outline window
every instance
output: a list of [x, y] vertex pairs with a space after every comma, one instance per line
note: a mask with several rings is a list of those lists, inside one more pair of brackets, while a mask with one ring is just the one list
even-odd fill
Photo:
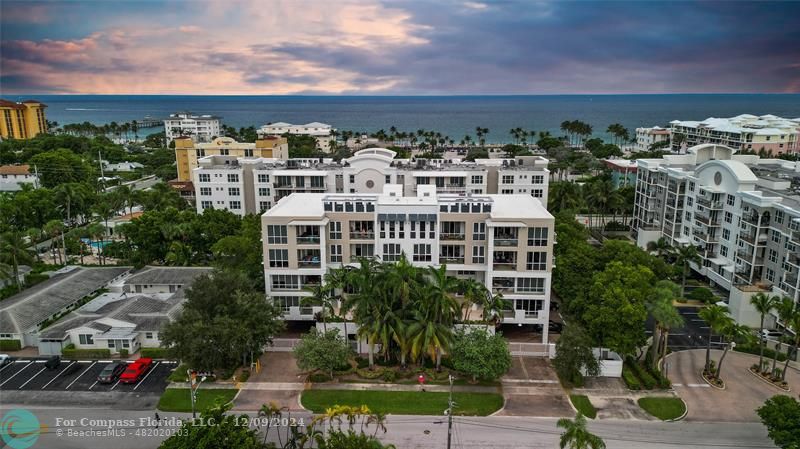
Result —
[[342, 262], [342, 246], [340, 245], [330, 245], [330, 261], [333, 262]]
[[79, 337], [80, 344], [85, 345], [90, 345], [94, 344], [93, 337], [91, 334], [80, 334]]
[[781, 243], [781, 234], [779, 231], [775, 230], [771, 230], [770, 232], [771, 236], [771, 240], [776, 243]]
[[210, 187], [200, 187], [200, 195], [203, 196], [210, 196], [212, 193], [212, 191]]
[[501, 192], [501, 194], [512, 194], [514, 193], [513, 189], [502, 189]]
[[726, 201], [727, 205], [731, 206], [735, 206], [735, 196], [730, 194], [728, 195], [727, 196]]
[[473, 223], [473, 235], [472, 240], [486, 240], [486, 227], [485, 223]]
[[517, 278], [517, 292], [538, 293], [545, 293], [545, 278]]
[[289, 266], [288, 259], [288, 249], [269, 249], [269, 267], [279, 267], [286, 268]]
[[253, 149], [249, 148], [245, 148], [247, 149], [244, 149], [244, 157], [253, 157]]
[[547, 268], [547, 252], [527, 252], [527, 270], [536, 271], [545, 271]]
[[222, 148], [224, 149], [220, 149], [220, 155], [229, 155], [229, 149], [227, 148]]
[[503, 175], [502, 178], [501, 183], [504, 184], [513, 184], [514, 182], [514, 176], [512, 175]]
[[765, 276], [768, 282], [774, 282], [775, 276], [775, 274], [773, 270], [768, 268], [767, 267]]
[[237, 200], [238, 201], [230, 201], [229, 204], [229, 208], [233, 210], [240, 210], [241, 208], [241, 202]]
[[727, 257], [728, 255], [728, 247], [723, 245], [723, 246], [720, 247], [720, 253], [723, 257]]
[[268, 225], [267, 228], [268, 239], [268, 243], [273, 244], [285, 244], [288, 242], [287, 231], [287, 226], [283, 225]]
[[329, 240], [338, 240], [342, 239], [342, 222], [329, 222]]
[[258, 189], [258, 194], [261, 196], [270, 196], [270, 189], [268, 188], [263, 188], [263, 187]]
[[385, 184], [391, 184], [391, 175], [385, 175]]
[[781, 224], [783, 223], [784, 213], [783, 211], [777, 210], [774, 215], [774, 220], [777, 224]]
[[229, 186], [228, 191], [229, 196], [239, 196], [240, 194], [240, 189], [237, 187], [230, 187]]
[[196, 149], [195, 152], [197, 157], [204, 157], [205, 155], [205, 150], [203, 149]]
[[414, 250], [413, 261], [431, 261], [431, 244], [414, 244]]
[[153, 332], [146, 332], [145, 334], [145, 338], [148, 339], [153, 339]]
[[296, 275], [272, 275], [272, 290], [295, 290], [299, 289], [299, 277]]
[[108, 348], [115, 348], [115, 341], [113, 340], [108, 340], [107, 342]]
[[471, 178], [471, 183], [474, 184], [482, 184], [483, 182], [483, 176], [481, 175], [472, 175]]
[[355, 182], [355, 175], [349, 175], [349, 182], [350, 184], [354, 184]]
[[485, 264], [485, 248], [482, 246], [472, 246], [472, 264]]
[[769, 255], [768, 257], [770, 262], [777, 263], [777, 256], [778, 252], [773, 249], [769, 249]]
[[203, 210], [207, 209], [212, 208], [212, 201], [201, 201], [201, 209]]
[[534, 227], [528, 229], [528, 246], [547, 246], [548, 236], [548, 228], [544, 227]]
[[690, 192], [694, 192], [695, 190], [695, 183], [693, 182], [689, 182], [689, 190]]
[[535, 197], [536, 198], [542, 198], [543, 196], [543, 189], [532, 189], [531, 192], [531, 196]]
[[239, 182], [239, 178], [238, 174], [228, 174], [227, 177], [228, 182], [234, 183], [235, 182]]
[[722, 233], [722, 238], [729, 241], [730, 239], [730, 230], [726, 228], [723, 228]]
[[724, 221], [727, 223], [732, 223], [732, 220], [733, 216], [731, 212], [725, 211], [724, 214]]
[[259, 183], [268, 183], [269, 181], [269, 174], [258, 174], [257, 177]]
[[267, 210], [271, 208], [271, 202], [267, 201], [260, 201], [259, 204], [259, 208], [262, 212]]
[[210, 182], [210, 174], [204, 173], [198, 174], [199, 182]]
[[400, 244], [383, 244], [383, 261], [388, 262], [394, 262], [400, 260], [401, 253]]
[[531, 176], [531, 183], [534, 184], [543, 184], [544, 182], [544, 176], [542, 175], [535, 175]]

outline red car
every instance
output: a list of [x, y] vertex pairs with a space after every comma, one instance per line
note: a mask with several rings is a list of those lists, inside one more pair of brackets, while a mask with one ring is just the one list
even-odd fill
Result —
[[147, 372], [152, 366], [152, 359], [148, 358], [139, 358], [139, 359], [128, 365], [126, 369], [120, 377], [120, 382], [128, 384], [138, 382]]

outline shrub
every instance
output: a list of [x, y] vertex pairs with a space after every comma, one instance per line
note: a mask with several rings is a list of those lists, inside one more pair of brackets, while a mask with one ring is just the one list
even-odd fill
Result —
[[355, 359], [357, 366], [358, 369], [363, 369], [368, 367], [369, 363], [368, 359], [359, 356], [355, 358]]
[[251, 374], [249, 370], [246, 369], [241, 372], [241, 373], [238, 380], [241, 382], [246, 382], [249, 378]]
[[70, 344], [62, 348], [62, 356], [69, 359], [84, 358], [94, 359], [105, 358], [110, 358], [110, 349], [76, 349], [74, 344]]
[[658, 383], [654, 377], [649, 372], [645, 370], [639, 362], [629, 357], [625, 361], [625, 365], [627, 365], [629, 371], [639, 379], [641, 385], [644, 389], [649, 390], [655, 388]]
[[141, 357], [151, 358], [156, 359], [162, 359], [169, 358], [169, 350], [166, 348], [141, 348], [140, 353]]
[[397, 376], [395, 371], [390, 369], [385, 369], [383, 372], [382, 378], [385, 382], [392, 383], [396, 381]]
[[507, 343], [501, 334], [490, 335], [484, 330], [474, 330], [468, 333], [459, 330], [455, 335], [449, 352], [455, 369], [472, 377], [473, 381], [478, 379], [487, 380], [495, 380], [507, 372], [511, 366], [511, 357]]
[[690, 299], [696, 300], [701, 302], [705, 304], [709, 304], [714, 302], [715, 296], [711, 290], [707, 288], [703, 287], [699, 287], [692, 290], [687, 296]]
[[127, 358], [129, 354], [129, 353], [128, 349], [122, 348], [124, 349], [120, 349], [119, 354], [120, 358]]
[[[758, 344], [738, 344], [734, 349], [734, 351], [746, 353], [755, 355], [759, 355], [760, 350]], [[764, 357], [769, 359], [773, 359], [775, 355], [774, 350], [766, 347], [764, 349]], [[786, 355], [782, 352], [778, 354], [778, 361], [786, 361]]]
[[631, 373], [627, 366], [623, 366], [622, 375], [623, 380], [628, 388], [631, 390], [641, 390], [641, 385], [635, 375]]
[[383, 374], [384, 369], [377, 369], [373, 370], [365, 369], [357, 369], [356, 374], [360, 377], [366, 379], [376, 379], [380, 378]]
[[313, 383], [320, 383], [327, 382], [331, 380], [331, 378], [328, 374], [320, 372], [316, 372], [308, 376], [308, 380]]
[[17, 351], [21, 349], [21, 341], [13, 339], [4, 339], [0, 341], [0, 350], [5, 351]]

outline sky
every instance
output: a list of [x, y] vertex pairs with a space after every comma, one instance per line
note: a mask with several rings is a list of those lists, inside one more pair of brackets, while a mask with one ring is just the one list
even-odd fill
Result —
[[1, 0], [0, 5], [0, 93], [79, 94], [412, 95], [680, 93], [800, 93], [800, 2], [579, 1], [449, 0], [163, 0], [25, 1]]

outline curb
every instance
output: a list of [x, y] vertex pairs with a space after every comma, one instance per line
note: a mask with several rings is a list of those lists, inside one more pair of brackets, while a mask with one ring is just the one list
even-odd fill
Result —
[[724, 386], [720, 387], [711, 383], [701, 371], [701, 377], [704, 381], [706, 383], [711, 387], [716, 389], [719, 390], [724, 390], [727, 388], [723, 380], [723, 385]]
[[763, 382], [772, 386], [786, 393], [787, 393], [791, 392], [791, 388], [785, 389], [778, 385], [772, 382], [765, 379], [760, 375], [756, 373], [755, 373], [749, 368], [747, 368], [747, 370], [750, 374], [759, 379]]
[[689, 411], [688, 409], [688, 405], [682, 398], [678, 397], [678, 398], [684, 405], [685, 412], [679, 417], [672, 419], [664, 421], [666, 422], [675, 422], [682, 421], [687, 416]]

